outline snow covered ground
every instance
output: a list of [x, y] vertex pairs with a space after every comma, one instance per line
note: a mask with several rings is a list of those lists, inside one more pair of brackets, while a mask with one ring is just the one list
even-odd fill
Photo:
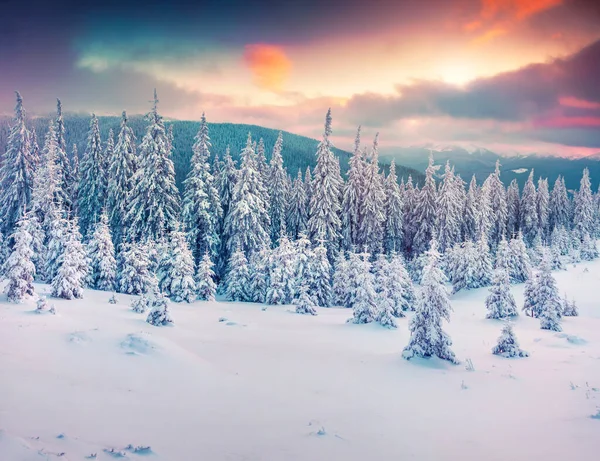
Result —
[[[406, 460], [429, 461], [532, 461], [597, 461], [600, 456], [600, 419], [591, 418], [600, 409], [600, 308], [597, 295], [600, 284], [600, 260], [555, 273], [560, 291], [577, 300], [581, 317], [563, 319], [564, 333], [539, 330], [538, 320], [520, 316], [514, 328], [522, 348], [531, 354], [530, 358], [506, 359], [490, 354], [503, 324], [485, 318], [486, 289], [454, 294], [452, 322], [446, 326], [461, 364], [456, 366], [436, 360], [406, 362], [400, 355], [409, 338], [408, 319], [400, 319], [398, 330], [387, 330], [375, 325], [351, 325], [344, 322], [352, 313], [344, 309], [319, 309], [318, 317], [295, 315], [288, 306], [264, 308], [253, 304], [216, 303], [171, 304], [175, 327], [156, 328], [144, 322], [146, 316], [130, 311], [130, 296], [118, 295], [119, 304], [108, 304], [110, 293], [86, 291], [84, 301], [50, 300], [58, 309], [57, 315], [35, 315], [33, 301], [17, 306], [0, 301], [0, 461], [94, 459], [145, 459], [183, 461]], [[523, 284], [512, 288], [518, 303], [522, 305]], [[466, 359], [471, 359], [475, 371], [466, 370]], [[50, 289], [45, 285], [36, 285], [39, 294]], [[152, 447], [140, 452], [127, 445]]]

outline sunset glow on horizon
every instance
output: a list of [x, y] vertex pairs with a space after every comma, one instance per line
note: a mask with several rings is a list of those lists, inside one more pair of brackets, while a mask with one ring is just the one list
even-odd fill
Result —
[[[295, 4], [255, 2], [244, 3], [231, 0], [225, 6], [218, 2], [178, 5], [153, 0], [141, 10], [130, 2], [105, 2], [96, 10], [67, 2], [35, 4], [19, 26], [0, 20], [2, 62], [7, 63], [0, 79], [0, 113], [11, 113], [14, 89], [21, 91], [30, 113], [50, 113], [54, 97], [61, 97], [65, 110], [117, 114], [124, 109], [133, 114], [146, 112], [148, 96], [155, 86], [161, 96], [161, 109], [167, 117], [196, 120], [205, 111], [210, 121], [258, 124], [318, 138], [324, 112], [332, 106], [335, 135], [348, 149], [357, 124], [380, 130], [383, 145], [393, 146], [424, 142], [464, 142], [518, 145], [553, 144], [557, 153], [575, 147], [600, 149], [600, 10], [593, 2], [574, 0], [434, 0], [426, 2], [376, 0], [368, 3], [333, 1], [324, 6], [314, 0]], [[18, 2], [8, 2], [8, 10], [17, 9]]]

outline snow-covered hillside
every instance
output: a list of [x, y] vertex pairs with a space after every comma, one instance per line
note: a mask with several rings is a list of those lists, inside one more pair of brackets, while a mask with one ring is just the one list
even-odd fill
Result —
[[[447, 326], [460, 366], [437, 360], [403, 360], [400, 355], [409, 338], [408, 319], [400, 319], [397, 331], [374, 325], [345, 324], [351, 310], [319, 308], [317, 317], [293, 314], [291, 307], [221, 302], [171, 305], [175, 327], [153, 327], [128, 307], [133, 297], [117, 294], [118, 304], [109, 304], [110, 293], [86, 290], [83, 301], [48, 300], [56, 305], [57, 315], [37, 315], [33, 301], [18, 305], [0, 302], [0, 459], [8, 461], [94, 459], [141, 459], [150, 452], [155, 460], [363, 461], [368, 460], [466, 461], [597, 460], [600, 452], [600, 417], [592, 418], [600, 409], [600, 309], [596, 295], [600, 277], [600, 260], [555, 273], [560, 291], [577, 301], [581, 316], [563, 319], [563, 333], [539, 330], [539, 320], [520, 315], [513, 326], [522, 348], [530, 353], [529, 358], [507, 359], [490, 354], [502, 329], [502, 322], [485, 319], [486, 288], [452, 295], [453, 319]], [[523, 301], [523, 284], [512, 288], [519, 306]], [[138, 453], [127, 445], [152, 447]], [[51, 290], [45, 285], [35, 285], [39, 294]], [[474, 372], [466, 369], [467, 358], [473, 362]]]

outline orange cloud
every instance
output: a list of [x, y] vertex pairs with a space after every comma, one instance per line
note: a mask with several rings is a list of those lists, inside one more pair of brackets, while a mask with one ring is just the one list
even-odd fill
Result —
[[565, 1], [563, 0], [481, 0], [481, 7], [478, 19], [469, 22], [463, 26], [463, 30], [470, 32], [480, 29], [487, 25], [489, 29], [473, 41], [475, 42], [484, 42], [503, 34], [514, 24], [525, 20], [534, 15], [560, 5]]
[[289, 75], [292, 65], [290, 60], [281, 47], [275, 45], [261, 44], [250, 44], [245, 46], [245, 50], [243, 58], [246, 66], [250, 69], [253, 74], [255, 83], [262, 88], [273, 91], [280, 91], [282, 87]]
[[559, 100], [560, 105], [565, 106], [583, 109], [600, 109], [600, 103], [584, 100], [573, 97], [560, 97]]
[[561, 116], [553, 118], [534, 121], [534, 126], [546, 128], [577, 128], [600, 127], [600, 118], [596, 117], [568, 117]]

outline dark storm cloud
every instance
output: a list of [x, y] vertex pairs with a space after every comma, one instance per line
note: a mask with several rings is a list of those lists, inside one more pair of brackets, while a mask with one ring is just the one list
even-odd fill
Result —
[[[531, 65], [513, 72], [504, 73], [489, 78], [479, 79], [463, 87], [436, 81], [419, 81], [397, 87], [399, 95], [389, 97], [373, 94], [355, 95], [348, 104], [348, 113], [361, 120], [368, 120], [370, 124], [387, 124], [399, 119], [422, 116], [446, 116], [471, 119], [490, 119], [516, 122], [529, 120], [552, 115], [553, 110], [561, 110], [560, 98], [565, 97], [577, 98], [588, 103], [600, 103], [600, 40], [567, 57], [547, 63]], [[577, 108], [579, 116], [595, 116], [594, 109]], [[566, 110], [573, 111], [573, 107]]]

